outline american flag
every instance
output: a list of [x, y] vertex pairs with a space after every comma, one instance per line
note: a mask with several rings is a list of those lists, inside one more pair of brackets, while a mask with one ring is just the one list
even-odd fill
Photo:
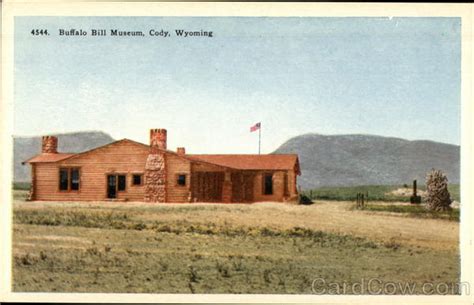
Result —
[[253, 126], [250, 127], [250, 132], [253, 132], [260, 129], [261, 125], [261, 122], [260, 122], [258, 123], [257, 123]]

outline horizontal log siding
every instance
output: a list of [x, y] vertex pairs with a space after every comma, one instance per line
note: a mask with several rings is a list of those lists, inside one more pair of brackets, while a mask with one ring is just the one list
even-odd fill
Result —
[[289, 170], [288, 173], [288, 189], [290, 197], [297, 195], [297, 187], [295, 184], [295, 179], [296, 175], [295, 171], [291, 170]]
[[[199, 202], [204, 202], [209, 201], [216, 202], [216, 200], [205, 200], [205, 194], [202, 194], [202, 189], [200, 189], [202, 181], [202, 177], [204, 177], [199, 174], [210, 173], [221, 173], [221, 175], [224, 175], [226, 168], [206, 163], [199, 163], [193, 162], [191, 165], [191, 176], [192, 180], [190, 180], [191, 184], [190, 186], [191, 192], [191, 201], [197, 200]], [[222, 185], [223, 181], [220, 181], [218, 187], [222, 192]], [[217, 178], [223, 180], [223, 177], [221, 178]], [[201, 180], [198, 178], [201, 177]], [[222, 197], [222, 194], [219, 195]]]
[[222, 172], [226, 171], [226, 168], [220, 166], [204, 163], [193, 163], [192, 170], [194, 172], [215, 172], [222, 171]]
[[[181, 157], [175, 155], [169, 154], [166, 157], [167, 183], [167, 202], [175, 203], [188, 202], [191, 184], [191, 162], [188, 160]], [[177, 174], [186, 174], [186, 186], [177, 186]]]
[[[144, 201], [144, 183], [140, 186], [132, 186], [132, 174], [144, 173], [146, 160], [150, 150], [145, 146], [127, 141], [122, 141], [90, 152], [75, 158], [55, 163], [35, 163], [35, 200], [65, 201], [101, 201], [107, 199], [107, 186], [106, 175], [110, 173], [126, 174], [127, 178], [126, 192], [117, 192], [117, 199], [136, 201]], [[167, 202], [187, 202], [192, 188], [192, 173], [197, 172], [223, 172], [226, 168], [203, 163], [192, 163], [187, 159], [171, 154], [166, 154], [167, 185]], [[282, 201], [284, 196], [284, 171], [273, 171], [273, 195], [263, 195], [263, 175], [266, 171], [254, 171], [253, 201]], [[80, 191], [59, 191], [59, 167], [80, 167]], [[288, 173], [288, 188], [290, 196], [295, 196], [295, 172], [291, 170]], [[186, 174], [186, 186], [177, 186], [177, 174]]]
[[[149, 152], [147, 147], [131, 142], [123, 141], [90, 152], [78, 157], [56, 163], [37, 163], [37, 200], [50, 200], [59, 201], [63, 200], [72, 201], [107, 200], [107, 185], [106, 176], [108, 173], [127, 174], [127, 182], [126, 191], [117, 193], [117, 199], [125, 199], [133, 201], [143, 201], [144, 195], [144, 186], [132, 186], [132, 173], [144, 173], [146, 159]], [[80, 181], [80, 191], [59, 191], [59, 167], [79, 167], [81, 172]]]
[[[254, 184], [254, 201], [283, 201], [284, 193], [284, 171], [276, 171], [272, 172], [268, 171], [260, 171], [255, 175]], [[266, 173], [273, 173], [273, 195], [264, 195], [263, 184], [263, 175]]]

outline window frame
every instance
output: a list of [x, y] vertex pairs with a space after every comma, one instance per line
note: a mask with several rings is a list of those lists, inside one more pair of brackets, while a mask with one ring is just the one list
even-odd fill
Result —
[[[186, 177], [188, 176], [187, 173], [177, 173], [175, 176], [175, 186], [180, 187], [187, 187], [188, 185], [188, 180], [190, 180]], [[184, 184], [180, 184], [179, 182], [179, 178], [180, 176], [184, 176]]]
[[[116, 192], [126, 192], [127, 190], [127, 174], [123, 174], [119, 173], [117, 174], [116, 175]], [[122, 191], [120, 188], [120, 177], [123, 176], [124, 178], [124, 185], [123, 183], [124, 188]]]
[[[145, 185], [144, 184], [144, 174], [142, 173], [132, 173], [131, 176], [132, 174], [131, 183], [131, 187], [136, 187]], [[135, 184], [135, 179], [134, 181], [135, 176], [139, 176], [140, 178], [140, 184]]]
[[[81, 180], [82, 172], [81, 167], [73, 166], [66, 166], [68, 167], [63, 166], [59, 166], [58, 169], [58, 181], [57, 185], [59, 193], [60, 192], [80, 192], [82, 183], [82, 178]], [[67, 189], [62, 189], [61, 186], [61, 173], [64, 169], [67, 173]], [[77, 170], [78, 174], [78, 188], [73, 190], [72, 185], [73, 185], [72, 178], [72, 172], [73, 170]]]
[[[106, 200], [110, 200], [110, 198], [108, 198], [108, 176], [115, 176], [116, 182], [115, 189], [116, 195], [117, 197], [114, 199], [118, 199], [118, 195], [118, 194], [127, 193], [128, 193], [128, 186], [129, 188], [128, 181], [128, 173], [120, 172], [116, 172], [112, 171], [110, 172], [105, 172], [105, 196]], [[125, 176], [125, 190], [118, 190], [118, 180], [119, 180], [118, 176]]]

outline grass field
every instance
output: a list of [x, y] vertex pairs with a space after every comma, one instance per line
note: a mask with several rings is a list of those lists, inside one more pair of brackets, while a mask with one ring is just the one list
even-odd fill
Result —
[[427, 210], [425, 206], [421, 205], [405, 205], [371, 204], [366, 204], [363, 209], [366, 211], [382, 212], [397, 213], [413, 217], [423, 218], [444, 219], [454, 221], [460, 221], [460, 210], [456, 208], [449, 211], [433, 211]]
[[15, 190], [29, 190], [31, 184], [28, 182], [13, 182], [12, 188]]
[[262, 203], [250, 205], [200, 204], [96, 203], [24, 202], [25, 192], [16, 191], [14, 203], [13, 257], [13, 291], [78, 292], [143, 292], [166, 293], [300, 293], [311, 294], [313, 281], [322, 277], [325, 281], [317, 291], [327, 288], [327, 293], [361, 293], [348, 291], [334, 291], [332, 284], [345, 285], [375, 278], [383, 283], [418, 284], [412, 293], [419, 293], [422, 282], [444, 283], [450, 287], [459, 281], [459, 252], [458, 245], [459, 223], [440, 219], [410, 218], [368, 211], [353, 210], [348, 202], [321, 201], [309, 206], [288, 205], [279, 203]]
[[[368, 194], [368, 199], [372, 201], [383, 201], [406, 202], [410, 202], [410, 196], [404, 196], [389, 194], [392, 192], [401, 188], [406, 188], [402, 185], [367, 185], [365, 186], [341, 187], [324, 187], [305, 191], [304, 193], [312, 199], [321, 200], [336, 200], [340, 201], [349, 200], [356, 200], [357, 193]], [[448, 187], [452, 199], [460, 202], [460, 184], [450, 184]], [[421, 191], [427, 190], [425, 185], [418, 185], [418, 189]], [[410, 185], [406, 187], [412, 187]]]

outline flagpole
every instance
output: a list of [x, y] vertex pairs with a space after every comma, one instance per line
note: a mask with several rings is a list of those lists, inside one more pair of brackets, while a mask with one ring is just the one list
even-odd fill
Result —
[[259, 135], [259, 139], [258, 154], [260, 155], [261, 138], [261, 127], [262, 129], [261, 124], [260, 122]]

